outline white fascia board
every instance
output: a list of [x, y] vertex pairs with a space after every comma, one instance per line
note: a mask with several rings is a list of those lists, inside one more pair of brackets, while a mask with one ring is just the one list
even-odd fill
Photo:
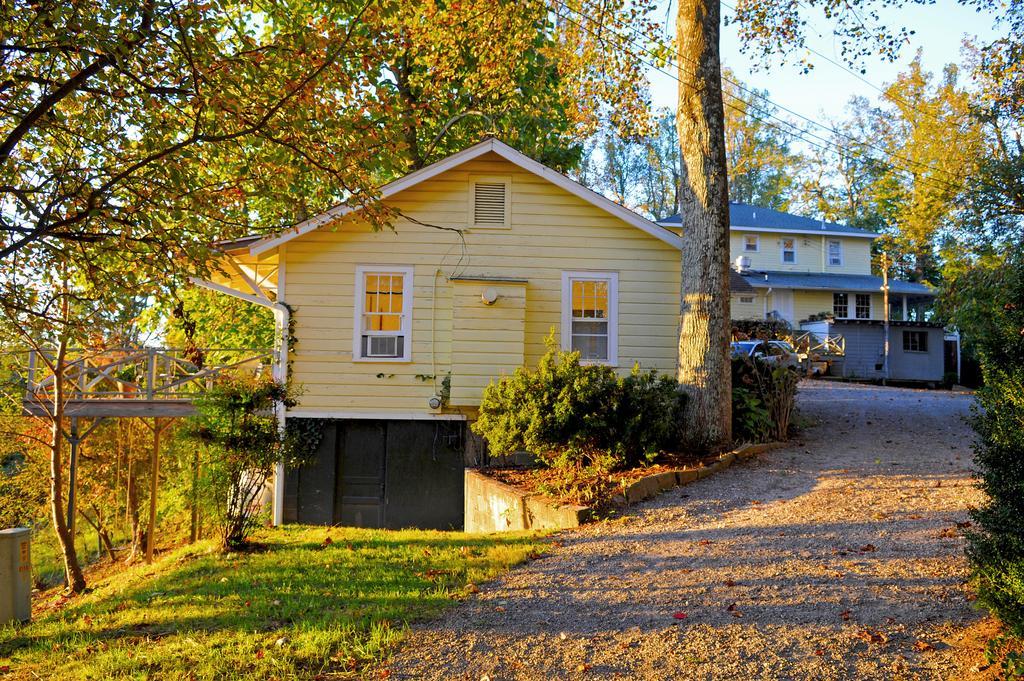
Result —
[[[682, 241], [680, 237], [628, 209], [585, 187], [562, 174], [534, 160], [496, 139], [489, 139], [385, 185], [380, 190], [380, 198], [384, 199], [406, 189], [489, 152], [493, 152], [523, 169], [547, 180], [559, 187], [677, 249], [681, 248]], [[291, 228], [282, 234], [261, 240], [250, 246], [249, 251], [254, 256], [283, 244], [340, 218], [353, 210], [351, 206], [341, 205]]]

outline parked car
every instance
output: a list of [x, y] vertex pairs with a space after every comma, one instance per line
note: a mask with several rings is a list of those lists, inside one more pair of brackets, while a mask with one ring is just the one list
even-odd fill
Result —
[[787, 341], [779, 340], [770, 340], [768, 342], [769, 346], [780, 348], [786, 353], [795, 355], [798, 360], [801, 364], [806, 361], [808, 355], [806, 352], [802, 352], [794, 348], [792, 344]]
[[737, 341], [732, 343], [732, 352], [733, 356], [756, 358], [771, 364], [776, 364], [798, 370], [802, 369], [802, 361], [797, 352], [787, 343], [783, 341]]

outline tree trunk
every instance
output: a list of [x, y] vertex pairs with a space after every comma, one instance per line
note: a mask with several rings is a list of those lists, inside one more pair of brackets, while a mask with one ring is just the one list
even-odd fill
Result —
[[144, 533], [141, 527], [137, 487], [138, 467], [131, 459], [131, 450], [127, 450], [127, 496], [126, 503], [131, 529], [131, 544], [129, 554], [125, 559], [125, 563], [132, 563], [141, 550], [145, 540]]
[[717, 450], [731, 443], [731, 377], [729, 345], [731, 327], [729, 305], [729, 237], [728, 190], [719, 40], [720, 5], [716, 0], [680, 0], [677, 17], [680, 80], [677, 124], [683, 161], [680, 197], [683, 237], [681, 261], [681, 306], [679, 331], [678, 378], [688, 395], [684, 417], [687, 444], [698, 449]]
[[84, 576], [78, 560], [74, 539], [69, 530], [63, 498], [63, 459], [62, 455], [64, 406], [64, 385], [66, 366], [66, 340], [60, 339], [54, 362], [54, 397], [51, 429], [50, 452], [50, 503], [52, 520], [64, 564], [66, 581], [70, 592], [77, 593], [83, 591], [86, 585]]

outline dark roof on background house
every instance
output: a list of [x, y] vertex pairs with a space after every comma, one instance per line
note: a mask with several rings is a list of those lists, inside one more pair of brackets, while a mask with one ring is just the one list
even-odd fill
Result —
[[[785, 289], [824, 290], [862, 292], [880, 292], [882, 285], [882, 277], [867, 275], [790, 272], [769, 271], [765, 272], [747, 271], [741, 275], [751, 286], [762, 289], [772, 287]], [[923, 284], [894, 280], [889, 280], [889, 293], [934, 297], [936, 294], [933, 289]]]
[[[873, 238], [880, 236], [875, 232], [812, 218], [803, 217], [770, 209], [737, 202], [729, 202], [730, 227], [740, 230], [751, 230], [774, 231], [826, 234], [838, 234]], [[656, 222], [663, 227], [681, 227], [681, 217], [678, 213]]]
[[730, 292], [736, 294], [751, 294], [755, 292], [755, 289], [747, 281], [744, 277], [734, 270], [730, 268], [729, 277]]

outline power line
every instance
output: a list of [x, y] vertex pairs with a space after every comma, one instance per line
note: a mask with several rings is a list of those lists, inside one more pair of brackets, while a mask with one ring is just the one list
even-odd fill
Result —
[[[944, 170], [923, 163], [902, 157], [870, 143], [859, 140], [775, 102], [766, 96], [735, 81], [723, 76], [722, 79], [744, 92], [809, 123], [817, 126], [835, 135], [841, 135], [857, 146], [873, 149], [888, 157], [921, 167], [931, 172], [946, 174]], [[801, 130], [792, 123], [765, 111], [767, 115], [791, 129], [783, 129], [763, 118], [753, 116], [754, 119], [780, 131], [798, 138], [814, 147], [824, 151], [831, 148], [842, 153], [850, 150], [837, 142], [823, 137], [809, 130]], [[939, 177], [919, 177], [909, 168], [876, 158], [875, 161], [887, 164], [889, 169], [910, 174], [913, 179], [930, 183], [934, 186], [961, 191], [967, 191], [966, 186], [954, 183]], [[659, 55], [626, 36], [614, 31], [609, 31], [633, 46], [657, 59], [662, 59]], [[607, 38], [598, 34], [588, 27], [566, 15], [566, 19], [604, 43], [610, 44]], [[663, 69], [656, 64], [637, 57], [640, 62], [680, 83], [677, 76]], [[567, 5], [564, 0], [555, 0], [565, 9], [586, 18], [583, 12]], [[665, 59], [667, 63], [690, 75], [696, 75], [691, 71], [685, 70], [682, 65], [670, 59]], [[746, 104], [746, 100], [732, 93], [723, 90], [723, 94]], [[808, 139], [804, 135], [810, 135], [821, 141], [825, 147]], [[726, 102], [727, 106], [742, 113], [747, 113], [742, 109]], [[662, 49], [669, 49], [665, 44], [655, 41]], [[683, 58], [695, 64], [694, 60]], [[631, 29], [636, 35], [637, 29]]]

